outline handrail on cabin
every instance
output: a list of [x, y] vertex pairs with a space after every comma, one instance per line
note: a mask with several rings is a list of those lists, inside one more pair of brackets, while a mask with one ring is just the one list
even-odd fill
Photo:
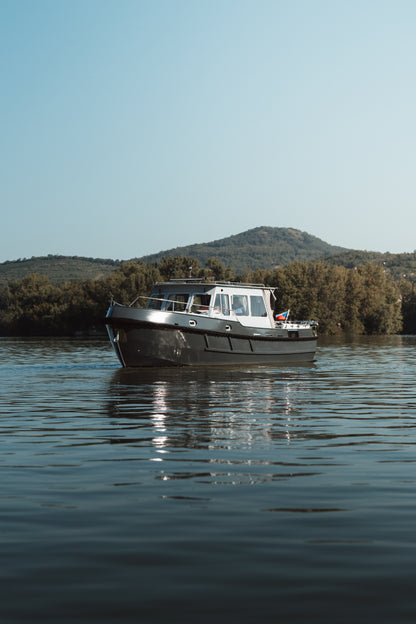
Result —
[[[139, 299], [143, 299], [149, 301], [153, 300], [156, 301], [167, 301], [170, 303], [185, 305], [185, 309], [182, 311], [185, 311], [188, 306], [188, 302], [181, 301], [172, 299], [169, 299], [157, 297], [149, 297], [141, 295], [138, 295], [129, 305], [129, 307], [132, 307]], [[203, 308], [207, 309], [207, 308], [206, 304], [200, 304], [192, 303], [192, 307]]]

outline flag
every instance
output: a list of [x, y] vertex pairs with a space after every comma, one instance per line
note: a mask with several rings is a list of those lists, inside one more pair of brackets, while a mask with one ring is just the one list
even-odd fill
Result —
[[283, 321], [287, 320], [287, 319], [289, 315], [290, 310], [287, 310], [287, 311], [276, 315], [275, 320]]

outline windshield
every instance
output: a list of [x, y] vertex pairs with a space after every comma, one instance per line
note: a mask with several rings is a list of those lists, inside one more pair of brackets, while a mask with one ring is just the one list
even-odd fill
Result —
[[169, 295], [168, 300], [165, 306], [165, 311], [178, 311], [182, 312], [185, 311], [188, 299], [188, 294], [177, 293], [173, 293]]
[[162, 308], [162, 304], [164, 300], [164, 298], [163, 294], [153, 292], [155, 293], [152, 293], [148, 301], [147, 308], [150, 309], [160, 310]]
[[191, 308], [191, 313], [208, 313], [211, 299], [211, 295], [205, 294], [196, 294], [193, 296], [193, 300]]

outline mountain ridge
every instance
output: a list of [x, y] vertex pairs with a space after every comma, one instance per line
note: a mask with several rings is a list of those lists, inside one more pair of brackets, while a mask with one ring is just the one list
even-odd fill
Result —
[[382, 263], [384, 267], [396, 279], [407, 278], [416, 281], [416, 252], [397, 254], [353, 250], [329, 244], [310, 234], [294, 228], [284, 228], [260, 226], [241, 233], [206, 243], [196, 243], [191, 245], [178, 247], [152, 254], [125, 260], [117, 260], [75, 256], [52, 255], [22, 259], [0, 263], [0, 285], [5, 285], [14, 280], [20, 280], [29, 275], [35, 273], [46, 276], [53, 283], [61, 283], [77, 280], [98, 280], [106, 277], [125, 262], [141, 260], [147, 264], [160, 261], [163, 257], [182, 256], [193, 258], [204, 267], [209, 257], [215, 257], [226, 266], [230, 266], [238, 274], [247, 270], [261, 269], [272, 270], [278, 266], [284, 266], [294, 261], [309, 261], [321, 258], [332, 264], [338, 264], [349, 268], [370, 262]]
[[204, 266], [210, 257], [216, 257], [227, 266], [231, 266], [237, 273], [245, 270], [264, 269], [270, 269], [287, 264], [295, 260], [306, 261], [350, 251], [346, 248], [329, 244], [310, 234], [294, 228], [284, 228], [265, 226], [260, 226], [241, 233], [206, 243], [199, 243], [173, 248], [139, 258], [146, 263], [159, 262], [163, 257], [188, 256], [195, 258]]

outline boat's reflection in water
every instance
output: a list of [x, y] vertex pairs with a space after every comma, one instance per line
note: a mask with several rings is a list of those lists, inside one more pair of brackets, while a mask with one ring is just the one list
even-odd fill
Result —
[[[178, 469], [181, 461], [210, 464], [242, 464], [248, 465], [271, 464], [270, 455], [276, 444], [289, 444], [294, 436], [304, 436], [303, 410], [306, 382], [315, 371], [314, 363], [274, 369], [256, 367], [248, 369], [235, 368], [227, 369], [119, 369], [112, 376], [108, 410], [117, 440], [139, 448], [146, 459], [159, 462], [174, 461]], [[279, 464], [279, 458], [275, 455], [273, 463]], [[210, 476], [218, 474], [209, 469]], [[169, 478], [164, 471], [164, 479]]]

